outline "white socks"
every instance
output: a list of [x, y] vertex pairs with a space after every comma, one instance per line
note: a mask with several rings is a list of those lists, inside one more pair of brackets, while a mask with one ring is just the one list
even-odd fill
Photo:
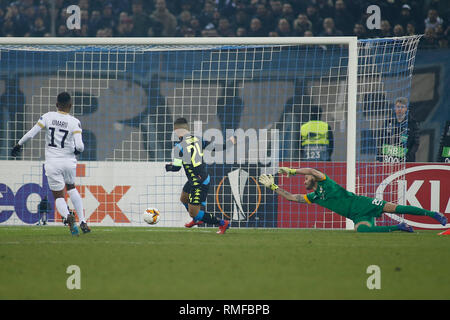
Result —
[[77, 189], [75, 187], [67, 192], [69, 196], [71, 201], [74, 206], [79, 219], [79, 222], [86, 222], [85, 220], [83, 204], [82, 199]]
[[69, 214], [69, 212], [67, 204], [64, 198], [58, 198], [55, 200], [55, 204], [58, 211], [64, 219], [67, 219], [67, 217]]

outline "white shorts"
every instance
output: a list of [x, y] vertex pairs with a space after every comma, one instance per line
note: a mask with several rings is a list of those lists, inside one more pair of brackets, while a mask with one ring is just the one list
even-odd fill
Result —
[[51, 159], [53, 160], [46, 160], [44, 167], [45, 169], [45, 173], [47, 177], [50, 190], [55, 191], [60, 191], [64, 189], [66, 184], [74, 184], [76, 175], [76, 160], [67, 159], [63, 159], [59, 160]]

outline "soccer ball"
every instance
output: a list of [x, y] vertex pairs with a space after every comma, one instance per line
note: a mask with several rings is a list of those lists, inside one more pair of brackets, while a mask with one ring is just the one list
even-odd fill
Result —
[[160, 218], [160, 213], [158, 209], [154, 208], [147, 208], [144, 213], [143, 216], [143, 220], [147, 223], [151, 225], [157, 224], [159, 222]]

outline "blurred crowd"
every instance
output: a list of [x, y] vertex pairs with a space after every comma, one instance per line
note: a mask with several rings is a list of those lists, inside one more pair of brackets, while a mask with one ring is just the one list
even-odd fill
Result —
[[[329, 36], [354, 35], [361, 39], [367, 38], [425, 34], [419, 46], [424, 49], [447, 48], [450, 37], [450, 0], [444, 0], [22, 0], [10, 1], [0, 0], [0, 35], [22, 37], [204, 37], [219, 36], [223, 37], [236, 36], [262, 37], [269, 36], [279, 37], [292, 36]], [[371, 30], [367, 28], [367, 20], [371, 14], [365, 12], [370, 5], [378, 5], [381, 10], [381, 18], [380, 29]], [[66, 22], [71, 13], [67, 13], [67, 8], [71, 5], [77, 5], [80, 9], [80, 29], [70, 31], [67, 27]]]

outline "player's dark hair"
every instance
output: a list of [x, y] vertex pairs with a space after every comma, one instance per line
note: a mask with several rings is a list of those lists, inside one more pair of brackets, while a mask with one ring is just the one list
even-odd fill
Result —
[[175, 120], [174, 125], [174, 129], [185, 128], [183, 129], [189, 130], [189, 128], [188, 121], [184, 118], [179, 118]]
[[69, 93], [65, 92], [62, 92], [58, 94], [57, 99], [57, 103], [58, 107], [65, 107], [70, 103], [71, 99], [71, 97]]
[[181, 124], [188, 124], [187, 120], [184, 118], [179, 118], [175, 120], [174, 125]]

